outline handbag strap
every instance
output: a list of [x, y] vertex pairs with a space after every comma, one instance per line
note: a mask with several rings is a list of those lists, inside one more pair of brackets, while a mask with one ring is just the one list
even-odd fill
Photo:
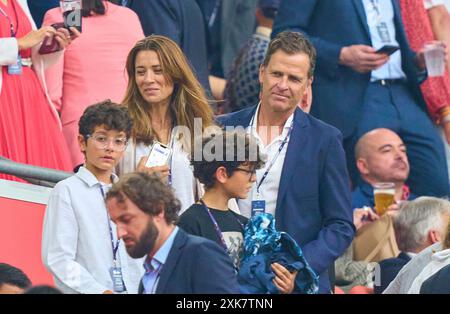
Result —
[[376, 246], [368, 255], [364, 260], [366, 262], [370, 262], [381, 249], [386, 241], [388, 240], [391, 235], [391, 231], [390, 233], [392, 222], [390, 217], [387, 217], [388, 221], [388, 226], [387, 231], [389, 231], [385, 233]]

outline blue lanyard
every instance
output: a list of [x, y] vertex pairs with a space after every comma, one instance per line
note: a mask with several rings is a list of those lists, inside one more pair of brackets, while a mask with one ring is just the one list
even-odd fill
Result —
[[11, 4], [13, 9], [15, 13], [16, 21], [16, 30], [14, 33], [14, 27], [11, 21], [11, 20], [4, 10], [0, 7], [0, 13], [5, 16], [5, 17], [8, 21], [10, 25], [10, 29], [11, 37], [15, 37], [16, 36], [19, 24], [18, 18], [17, 15], [17, 10], [16, 12], [14, 1], [11, 1], [10, 4]]
[[[259, 183], [257, 183], [257, 192], [259, 195], [259, 190], [260, 188], [276, 161], [290, 137], [293, 127], [294, 119], [292, 119], [291, 124], [289, 127], [289, 130], [287, 134], [280, 145], [280, 146], [274, 158], [270, 161], [269, 166], [263, 175]], [[254, 119], [255, 116], [253, 116], [250, 126], [253, 127]]]
[[[202, 199], [199, 200], [199, 201], [203, 206], [205, 210], [208, 214], [214, 226], [215, 230], [221, 241], [223, 247], [228, 254], [228, 248], [227, 246], [221, 230], [216, 220], [212, 214], [210, 210], [206, 205]], [[236, 217], [236, 221], [239, 223], [243, 230], [244, 232], [244, 226]]]
[[[119, 246], [120, 239], [117, 239], [116, 244], [114, 244], [114, 240], [112, 228], [110, 222], [110, 217], [108, 211], [107, 214], [107, 218], [109, 229], [111, 241], [113, 257], [114, 267], [116, 263], [116, 256]], [[105, 196], [104, 190], [100, 184], [100, 189], [103, 199], [107, 198]]]

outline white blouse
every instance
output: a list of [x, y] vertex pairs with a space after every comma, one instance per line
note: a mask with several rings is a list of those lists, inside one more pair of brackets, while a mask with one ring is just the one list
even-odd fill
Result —
[[[176, 137], [173, 141], [172, 149], [173, 149], [171, 158], [169, 161], [169, 167], [171, 170], [172, 186], [175, 195], [181, 204], [180, 215], [195, 202], [196, 196], [202, 194], [200, 185], [194, 177], [192, 168], [190, 165], [190, 156], [182, 147], [182, 143]], [[116, 174], [120, 176], [126, 173], [135, 171], [141, 158], [148, 155], [150, 151], [151, 145], [146, 145], [142, 143], [137, 144], [130, 143], [126, 150], [123, 158], [116, 170]]]

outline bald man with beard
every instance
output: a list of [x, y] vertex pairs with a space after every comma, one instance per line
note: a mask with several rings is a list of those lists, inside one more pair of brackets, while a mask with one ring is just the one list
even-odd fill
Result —
[[410, 169], [405, 145], [400, 137], [394, 132], [388, 129], [380, 128], [371, 131], [363, 135], [356, 144], [355, 151], [356, 165], [361, 176], [361, 180], [352, 193], [352, 206], [354, 209], [366, 206], [373, 208], [374, 204], [373, 190], [372, 185], [377, 182], [393, 182], [395, 185], [395, 200], [398, 202], [404, 200], [411, 200], [417, 198], [409, 192], [409, 188], [405, 183], [408, 178]]

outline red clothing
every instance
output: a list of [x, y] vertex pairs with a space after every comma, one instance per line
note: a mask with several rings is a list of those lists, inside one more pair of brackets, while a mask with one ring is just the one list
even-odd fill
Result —
[[[416, 51], [420, 50], [423, 46], [425, 42], [435, 40], [430, 21], [422, 0], [400, 0], [402, 17], [404, 24], [408, 40], [412, 49]], [[428, 77], [426, 81], [421, 86], [421, 90], [427, 105], [429, 112], [436, 121], [439, 117], [438, 111], [446, 106], [450, 106], [450, 80], [447, 72], [441, 77]]]
[[[7, 66], [2, 66], [3, 79], [0, 97], [0, 155], [17, 162], [63, 170], [72, 171], [69, 154], [57, 120], [52, 112], [39, 80], [33, 70], [29, 67], [23, 66], [21, 75], [9, 75]], [[9, 17], [16, 32], [16, 38], [21, 38], [32, 30], [31, 24], [19, 4], [12, 0], [6, 6], [0, 2], [0, 6]], [[11, 37], [9, 20], [0, 13], [0, 37]], [[31, 48], [20, 52], [21, 58], [29, 58], [31, 54]], [[11, 176], [0, 174], [0, 179], [17, 179]]]

